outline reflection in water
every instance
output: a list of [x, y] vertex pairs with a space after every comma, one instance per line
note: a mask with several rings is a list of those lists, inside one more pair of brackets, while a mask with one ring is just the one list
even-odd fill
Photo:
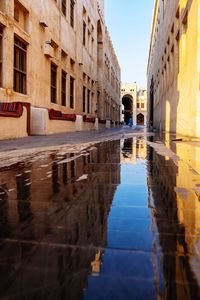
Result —
[[[73, 160], [74, 154], [66, 154], [63, 158], [58, 158], [54, 155], [41, 162], [37, 161], [32, 163], [31, 172], [25, 168], [21, 170], [12, 170], [0, 173], [0, 180], [12, 191], [9, 196], [7, 192], [1, 194], [1, 205], [4, 201], [4, 212], [3, 223], [1, 227], [1, 237], [3, 242], [1, 246], [0, 275], [2, 290], [0, 287], [0, 292], [3, 297], [9, 298], [14, 292], [16, 299], [30, 298], [40, 299], [46, 295], [50, 299], [83, 299], [83, 290], [87, 285], [87, 278], [91, 271], [96, 274], [100, 271], [101, 258], [103, 249], [107, 244], [107, 218], [116, 188], [120, 181], [120, 156], [119, 141], [101, 144], [91, 152], [86, 153], [82, 156]], [[84, 173], [88, 175], [84, 180], [76, 182]], [[59, 159], [65, 161], [59, 165]], [[15, 255], [10, 259], [11, 252]], [[24, 276], [17, 276], [20, 272]], [[7, 285], [10, 289], [4, 289]], [[110, 166], [110, 162], [115, 164]]]
[[24, 172], [16, 176], [17, 196], [18, 201], [18, 205], [19, 221], [23, 223], [24, 222], [30, 222], [33, 217], [33, 215], [31, 209], [31, 188], [30, 175], [29, 171], [25, 172]]
[[52, 185], [53, 193], [55, 194], [59, 193], [59, 188], [60, 184], [59, 183], [58, 168], [57, 162], [54, 161], [52, 164]]
[[[4, 237], [4, 234], [9, 235], [8, 217], [8, 191], [6, 186], [5, 184], [0, 186], [0, 239], [3, 235]], [[5, 230], [5, 234], [4, 232]]]
[[[149, 188], [152, 194], [153, 200], [153, 204], [155, 208], [155, 215], [154, 219], [158, 229], [160, 243], [163, 255], [163, 273], [165, 284], [164, 299], [199, 299], [200, 295], [199, 267], [200, 262], [198, 253], [194, 247], [198, 245], [199, 229], [200, 206], [197, 200], [197, 195], [190, 190], [194, 174], [183, 161], [179, 161], [178, 166], [166, 157], [158, 155], [149, 147], [148, 154], [149, 161], [148, 166], [149, 175], [148, 178]], [[194, 260], [198, 265], [198, 267], [191, 264]]]
[[[40, 299], [95, 300], [99, 299], [112, 300], [166, 300], [187, 300], [200, 299], [199, 291], [200, 281], [199, 230], [200, 226], [199, 175], [185, 165], [183, 161], [179, 161], [177, 166], [170, 160], [155, 153], [151, 147], [147, 149], [145, 138], [135, 137], [125, 140], [101, 143], [91, 151], [86, 151], [77, 157], [75, 153], [48, 156], [41, 161], [26, 162], [20, 167], [0, 171], [0, 280], [0, 294], [3, 299]], [[177, 155], [183, 148], [176, 145]]]

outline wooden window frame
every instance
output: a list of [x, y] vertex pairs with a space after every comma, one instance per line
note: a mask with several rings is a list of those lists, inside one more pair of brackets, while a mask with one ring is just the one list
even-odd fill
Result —
[[75, 1], [74, 0], [70, 0], [70, 24], [73, 29], [74, 27], [74, 14], [75, 10], [74, 9], [75, 5]]
[[57, 103], [57, 65], [55, 65], [55, 64], [51, 62], [51, 103]]
[[86, 112], [86, 88], [87, 87], [83, 86], [83, 96], [82, 94], [83, 98], [83, 103], [81, 104], [83, 104], [82, 108], [83, 112]]
[[61, 104], [62, 106], [66, 106], [66, 102], [67, 90], [67, 73], [63, 70], [62, 69], [61, 78]]
[[75, 80], [71, 75], [70, 78], [70, 109], [74, 109], [74, 99], [75, 85]]
[[83, 45], [86, 46], [86, 24], [84, 20], [83, 21]]
[[90, 114], [90, 102], [91, 92], [88, 88], [87, 95], [87, 113]]
[[26, 94], [27, 92], [27, 44], [19, 38], [16, 36], [14, 36], [14, 70], [13, 81], [14, 91], [19, 93]]

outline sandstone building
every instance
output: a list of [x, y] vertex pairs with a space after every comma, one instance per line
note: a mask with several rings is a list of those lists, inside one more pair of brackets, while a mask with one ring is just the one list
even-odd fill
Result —
[[36, 1], [26, 0], [0, 0], [0, 139], [20, 137], [30, 134], [38, 135], [80, 130], [97, 129], [105, 126], [109, 127], [119, 123], [120, 115], [120, 68], [104, 21], [104, 0], [40, 0]]
[[147, 109], [147, 91], [144, 89], [139, 89], [137, 88], [137, 84], [135, 81], [134, 83], [126, 84], [122, 84], [121, 89], [122, 109], [122, 122], [126, 124], [130, 123], [129, 122], [130, 116], [132, 116], [134, 126], [135, 125], [146, 125]]
[[200, 48], [199, 41], [200, 31], [199, 18], [200, 2], [197, 0], [176, 0], [172, 1], [166, 0], [156, 0], [155, 4], [150, 45], [148, 67], [147, 71], [148, 77], [148, 122], [150, 126], [164, 131], [173, 132], [190, 136], [200, 136], [200, 65], [199, 61], [200, 57]]

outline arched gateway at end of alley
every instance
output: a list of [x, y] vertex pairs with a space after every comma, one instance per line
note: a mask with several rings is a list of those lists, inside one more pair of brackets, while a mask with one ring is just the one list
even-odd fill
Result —
[[135, 124], [136, 126], [136, 107], [137, 91], [137, 87], [136, 83], [132, 83], [134, 84], [122, 84], [121, 88], [122, 114], [122, 122], [127, 125], [129, 124], [130, 116], [132, 116], [134, 126]]
[[147, 93], [145, 89], [141, 89], [137, 90], [137, 85], [135, 81], [134, 83], [130, 84], [122, 84], [121, 91], [122, 112], [122, 114], [121, 118], [123, 123], [127, 125], [129, 124], [130, 117], [132, 116], [133, 121], [133, 125], [142, 125], [146, 126], [147, 108]]
[[126, 94], [128, 95], [123, 96], [122, 100], [123, 110], [122, 112], [124, 116], [123, 119], [124, 122], [127, 126], [129, 123], [130, 117], [132, 116], [133, 108], [133, 98], [130, 94]]

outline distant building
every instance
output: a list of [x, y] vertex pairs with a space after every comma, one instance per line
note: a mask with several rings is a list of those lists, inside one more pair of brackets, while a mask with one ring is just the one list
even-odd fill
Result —
[[145, 89], [139, 89], [137, 93], [137, 108], [136, 112], [137, 116], [137, 125], [145, 125], [146, 127], [147, 113], [147, 90]]
[[134, 125], [146, 125], [147, 107], [147, 91], [144, 89], [137, 89], [137, 84], [135, 81], [134, 83], [126, 84], [122, 84], [121, 89], [122, 109], [122, 122], [128, 125], [129, 123], [130, 116], [132, 116]]
[[200, 94], [199, 90], [200, 76], [200, 46], [199, 42], [200, 30], [199, 22], [200, 0], [188, 0], [183, 1], [179, 0], [167, 1], [156, 0], [155, 3], [151, 37], [148, 66], [147, 72], [148, 76], [148, 122], [149, 126], [165, 131], [184, 135], [200, 137]]
[[95, 129], [113, 126], [119, 123], [120, 119], [120, 68], [104, 21], [104, 0], [46, 0], [42, 1], [22, 0], [0, 0], [0, 139], [22, 137], [29, 134], [40, 135], [70, 131]]

